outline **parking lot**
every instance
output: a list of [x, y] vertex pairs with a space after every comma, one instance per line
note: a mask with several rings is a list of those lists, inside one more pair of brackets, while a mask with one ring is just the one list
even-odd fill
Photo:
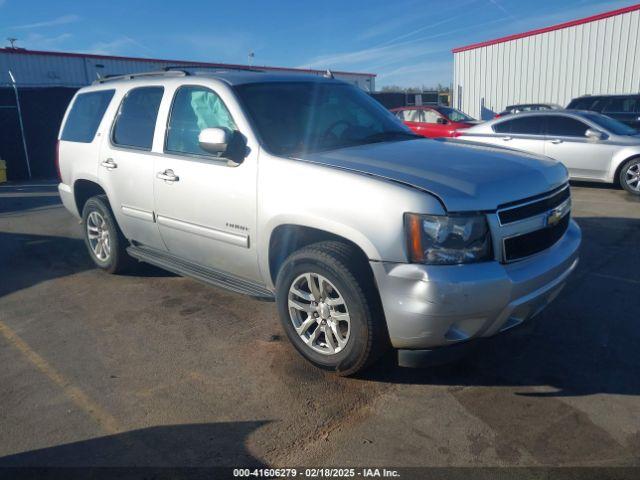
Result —
[[640, 465], [640, 330], [638, 302], [640, 298], [640, 200], [614, 188], [583, 184], [573, 185], [574, 214], [584, 233], [580, 265], [560, 297], [538, 317], [532, 333], [495, 338], [459, 364], [420, 370], [396, 368], [391, 356], [358, 378], [340, 378], [311, 367], [290, 346], [280, 328], [274, 305], [220, 290], [143, 265], [135, 274], [114, 277], [95, 269], [85, 249], [79, 225], [60, 204], [54, 184], [0, 186], [0, 405], [0, 465], [203, 466], [269, 465], [396, 466], [623, 466]]

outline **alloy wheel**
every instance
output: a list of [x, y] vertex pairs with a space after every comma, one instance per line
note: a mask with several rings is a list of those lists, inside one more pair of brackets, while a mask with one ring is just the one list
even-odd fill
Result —
[[87, 237], [91, 248], [96, 258], [103, 262], [107, 261], [111, 252], [111, 244], [108, 226], [102, 214], [96, 211], [92, 211], [88, 216], [86, 221]]
[[291, 321], [297, 333], [304, 343], [316, 352], [326, 355], [335, 355], [345, 348], [349, 339], [351, 324], [350, 316], [345, 300], [336, 287], [326, 278], [316, 273], [309, 272], [298, 276], [291, 284], [288, 296], [288, 308]]
[[640, 192], [640, 160], [639, 162], [633, 163], [628, 167], [625, 173], [625, 180], [627, 184], [632, 190]]

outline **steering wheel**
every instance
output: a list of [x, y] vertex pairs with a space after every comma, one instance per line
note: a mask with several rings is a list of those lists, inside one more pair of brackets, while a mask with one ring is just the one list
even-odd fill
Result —
[[322, 135], [322, 138], [325, 139], [331, 134], [335, 137], [337, 138], [337, 135], [332, 131], [338, 126], [344, 124], [347, 128], [351, 127], [351, 124], [347, 121], [343, 119], [341, 119], [334, 122], [326, 129]]

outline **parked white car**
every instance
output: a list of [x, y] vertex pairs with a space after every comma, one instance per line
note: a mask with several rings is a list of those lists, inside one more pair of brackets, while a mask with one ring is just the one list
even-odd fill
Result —
[[571, 179], [614, 183], [618, 183], [631, 194], [640, 195], [640, 132], [616, 120], [596, 112], [584, 111], [559, 110], [553, 111], [525, 112], [496, 119], [462, 131], [458, 139], [508, 147], [550, 157], [563, 163], [567, 168]]

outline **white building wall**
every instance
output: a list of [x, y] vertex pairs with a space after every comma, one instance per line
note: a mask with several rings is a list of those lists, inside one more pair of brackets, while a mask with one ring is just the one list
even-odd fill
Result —
[[[135, 73], [158, 70], [170, 65], [190, 64], [187, 62], [174, 62], [111, 58], [87, 55], [83, 56], [70, 56], [62, 54], [44, 54], [22, 53], [14, 51], [0, 50], [0, 86], [9, 84], [8, 70], [11, 70], [19, 86], [28, 87], [58, 86], [79, 87], [89, 84], [98, 78], [98, 74], [102, 75]], [[375, 74], [346, 73], [336, 73], [335, 77], [353, 84], [367, 91], [375, 91]], [[322, 71], [311, 72], [302, 70], [275, 68], [274, 70], [286, 73], [323, 75]], [[269, 67], [256, 66], [255, 68], [269, 70]]]
[[640, 11], [636, 10], [607, 18], [534, 35], [454, 53], [453, 105], [476, 118], [491, 118], [510, 104], [544, 102], [551, 102], [566, 106], [572, 98], [585, 94], [640, 93]]

